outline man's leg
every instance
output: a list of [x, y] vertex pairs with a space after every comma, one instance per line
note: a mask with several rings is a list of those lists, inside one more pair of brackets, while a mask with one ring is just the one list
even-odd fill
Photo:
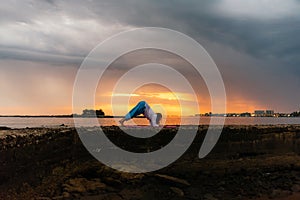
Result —
[[126, 114], [124, 118], [123, 118], [119, 121], [123, 127], [125, 121], [128, 121], [126, 120], [132, 119], [132, 118], [144, 113], [145, 109], [146, 102], [144, 101], [140, 101], [136, 106], [129, 111], [130, 112]]

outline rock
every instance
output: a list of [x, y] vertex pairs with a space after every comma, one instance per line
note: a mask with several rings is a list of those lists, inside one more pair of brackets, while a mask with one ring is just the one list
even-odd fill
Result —
[[[118, 193], [123, 199], [145, 199], [145, 195], [144, 191], [140, 188], [132, 189], [126, 188], [122, 190]], [[151, 199], [153, 198], [149, 198], [147, 199]]]
[[71, 197], [70, 193], [66, 192], [63, 192], [63, 197], [66, 198], [70, 198]]
[[86, 191], [86, 189], [81, 185], [70, 185], [66, 184], [65, 186], [64, 184], [64, 190], [70, 193], [85, 193]]
[[122, 200], [122, 198], [116, 194], [112, 194], [114, 193], [110, 194], [102, 194], [94, 196], [88, 196], [80, 198], [82, 200], [101, 200], [99, 199], [104, 200]]
[[175, 187], [170, 187], [170, 190], [178, 196], [183, 197], [184, 196], [184, 192], [180, 189]]
[[100, 179], [95, 179], [92, 181], [87, 181], [85, 186], [87, 191], [91, 192], [105, 189], [106, 187], [106, 185], [105, 184], [100, 182]]
[[212, 195], [212, 194], [205, 194], [204, 197], [205, 200], [219, 200]]
[[199, 189], [199, 188], [194, 187], [190, 187], [186, 189], [186, 196], [190, 199], [202, 199], [201, 193]]
[[272, 198], [283, 198], [288, 196], [292, 194], [290, 191], [282, 190], [274, 189], [276, 190], [273, 190], [270, 196]]
[[291, 190], [294, 192], [300, 192], [300, 185], [296, 185], [292, 186]]
[[53, 197], [52, 200], [57, 200], [66, 198], [63, 196], [55, 196], [57, 197]]
[[141, 180], [144, 176], [144, 174], [139, 174], [125, 173], [121, 173], [120, 175], [120, 179], [123, 180]]
[[122, 183], [120, 180], [109, 177], [104, 177], [103, 179], [103, 183], [104, 182], [108, 185], [112, 186], [113, 187], [119, 187], [123, 184]]
[[166, 175], [159, 174], [155, 174], [155, 176], [160, 178], [166, 181], [177, 184], [185, 186], [190, 186], [191, 184], [185, 180], [179, 178]]
[[106, 188], [106, 186], [105, 184], [100, 182], [100, 179], [88, 180], [84, 178], [76, 178], [70, 180], [65, 184], [63, 186], [65, 191], [72, 194], [73, 193], [78, 193], [83, 194], [88, 193], [92, 193], [96, 191], [101, 190]]

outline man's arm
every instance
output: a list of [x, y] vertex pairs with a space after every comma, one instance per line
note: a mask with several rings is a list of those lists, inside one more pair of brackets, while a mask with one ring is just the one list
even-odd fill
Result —
[[150, 125], [153, 127], [158, 127], [159, 126], [156, 122], [157, 115], [155, 114], [154, 114], [150, 117], [152, 118], [148, 121], [150, 121]]

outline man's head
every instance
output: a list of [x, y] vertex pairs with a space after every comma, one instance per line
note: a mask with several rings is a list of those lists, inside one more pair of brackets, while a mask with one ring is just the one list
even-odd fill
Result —
[[156, 120], [156, 124], [160, 124], [160, 122], [162, 118], [162, 114], [160, 113], [156, 113], [157, 116]]

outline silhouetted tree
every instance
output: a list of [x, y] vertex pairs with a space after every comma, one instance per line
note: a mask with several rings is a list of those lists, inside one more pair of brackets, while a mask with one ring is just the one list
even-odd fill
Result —
[[96, 110], [96, 114], [97, 118], [99, 116], [104, 116], [105, 114], [103, 110], [101, 108], [100, 110]]
[[294, 112], [290, 114], [290, 116], [295, 117], [300, 117], [300, 112]]

